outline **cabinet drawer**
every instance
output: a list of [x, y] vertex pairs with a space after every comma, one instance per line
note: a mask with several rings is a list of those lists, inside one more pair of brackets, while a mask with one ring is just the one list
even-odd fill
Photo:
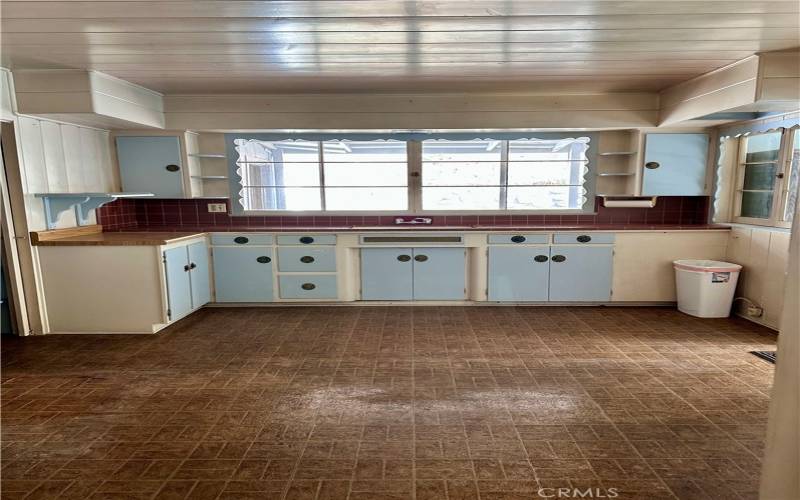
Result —
[[287, 247], [283, 248], [278, 248], [278, 269], [281, 271], [298, 272], [309, 271], [336, 271], [336, 257], [335, 248], [308, 248]]
[[214, 233], [211, 238], [212, 242], [212, 245], [219, 245], [242, 246], [273, 245], [273, 235], [269, 234], [249, 233]]
[[488, 244], [545, 244], [549, 243], [549, 235], [540, 233], [532, 234], [515, 233], [513, 234], [488, 234]]
[[613, 244], [615, 240], [615, 233], [579, 232], [574, 233], [558, 233], [554, 234], [554, 244]]
[[336, 245], [336, 235], [328, 234], [307, 234], [305, 235], [277, 235], [277, 241], [279, 245]]
[[279, 277], [279, 291], [281, 298], [294, 299], [336, 299], [338, 295], [337, 290], [337, 280], [335, 275], [284, 275]]

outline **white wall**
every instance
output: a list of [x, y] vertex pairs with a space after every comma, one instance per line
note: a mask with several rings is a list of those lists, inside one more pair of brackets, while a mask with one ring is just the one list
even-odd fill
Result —
[[[34, 196], [38, 193], [93, 192], [108, 192], [119, 191], [119, 180], [111, 156], [109, 131], [61, 123], [23, 116], [16, 118], [16, 127], [19, 155], [25, 193], [29, 230], [34, 231], [47, 229], [42, 200]], [[58, 228], [77, 226], [74, 213], [70, 211], [61, 215]]]

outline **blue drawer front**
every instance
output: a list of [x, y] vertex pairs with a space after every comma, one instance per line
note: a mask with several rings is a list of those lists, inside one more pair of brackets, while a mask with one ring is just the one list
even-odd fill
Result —
[[286, 247], [284, 248], [278, 248], [278, 267], [280, 271], [297, 272], [302, 272], [306, 271], [313, 272], [332, 272], [336, 271], [336, 255], [335, 248], [306, 248]]
[[281, 298], [292, 299], [335, 299], [338, 297], [337, 288], [337, 280], [335, 275], [283, 275], [279, 277], [279, 288]]
[[545, 244], [549, 243], [549, 235], [538, 233], [534, 234], [526, 233], [513, 233], [509, 234], [492, 234], [488, 235], [488, 244]]
[[542, 247], [490, 247], [488, 257], [488, 300], [493, 301], [547, 301], [550, 266], [549, 257], [551, 248], [544, 246]]
[[554, 234], [554, 244], [613, 244], [615, 240], [615, 233], [582, 232], [577, 232], [575, 233], [558, 233]]
[[277, 241], [279, 245], [336, 245], [336, 235], [330, 234], [304, 234], [302, 235], [277, 235]]
[[261, 247], [215, 247], [213, 253], [216, 298], [216, 302], [269, 302], [273, 300], [272, 262], [272, 249]]
[[273, 235], [269, 234], [249, 233], [213, 233], [211, 239], [213, 245], [249, 246], [264, 245], [273, 245]]

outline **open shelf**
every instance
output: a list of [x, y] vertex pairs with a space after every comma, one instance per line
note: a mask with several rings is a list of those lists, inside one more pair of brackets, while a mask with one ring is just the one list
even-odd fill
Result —
[[116, 192], [103, 193], [91, 192], [89, 193], [39, 193], [34, 196], [42, 199], [44, 204], [45, 216], [48, 229], [55, 229], [61, 213], [74, 208], [78, 225], [83, 226], [88, 224], [89, 211], [98, 208], [119, 198], [143, 198], [156, 196], [152, 193]]

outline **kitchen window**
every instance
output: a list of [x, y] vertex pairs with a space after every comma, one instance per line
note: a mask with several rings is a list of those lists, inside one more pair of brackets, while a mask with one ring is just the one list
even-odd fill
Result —
[[593, 156], [590, 146], [591, 135], [543, 133], [536, 137], [518, 138], [512, 135], [495, 139], [474, 139], [466, 134], [441, 134], [433, 138], [427, 132], [395, 135], [355, 134], [353, 138], [329, 138], [331, 134], [287, 136], [275, 136], [264, 134], [227, 134], [227, 141], [234, 215], [287, 212], [328, 213], [370, 212], [392, 214], [412, 213], [495, 212], [548, 212], [575, 213], [593, 209], [593, 177], [589, 175]]
[[800, 133], [796, 130], [780, 130], [746, 136], [739, 139], [739, 150], [735, 204], [735, 222], [782, 227], [790, 227], [798, 197], [798, 181], [800, 157]]

